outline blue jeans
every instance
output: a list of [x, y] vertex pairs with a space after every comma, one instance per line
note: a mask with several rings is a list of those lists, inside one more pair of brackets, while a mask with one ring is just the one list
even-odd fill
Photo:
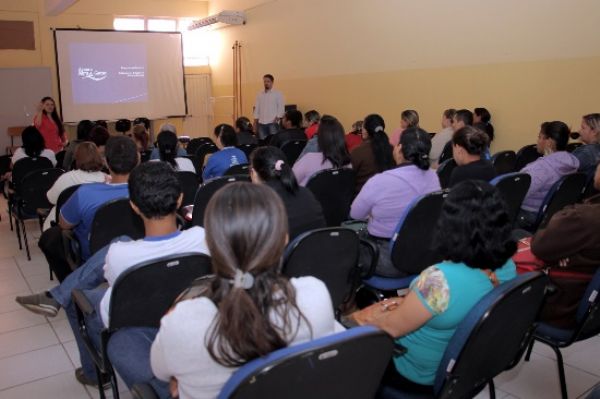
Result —
[[271, 135], [276, 134], [279, 130], [279, 126], [277, 123], [261, 124], [259, 122], [257, 132], [259, 140], [263, 140], [267, 137]]

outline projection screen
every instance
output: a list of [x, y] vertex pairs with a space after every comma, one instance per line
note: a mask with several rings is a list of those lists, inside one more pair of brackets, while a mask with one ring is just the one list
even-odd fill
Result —
[[133, 32], [93, 30], [57, 29], [54, 33], [61, 109], [63, 122], [77, 122], [83, 119], [96, 120], [100, 119], [111, 120], [126, 118], [146, 117], [150, 119], [156, 119], [171, 116], [185, 116], [187, 112], [184, 82], [181, 33], [145, 32]]

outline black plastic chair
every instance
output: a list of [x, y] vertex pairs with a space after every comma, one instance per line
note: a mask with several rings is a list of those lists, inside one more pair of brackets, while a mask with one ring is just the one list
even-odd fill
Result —
[[282, 143], [281, 148], [282, 152], [286, 155], [287, 160], [290, 165], [293, 165], [299, 157], [307, 142], [306, 140], [293, 140]]
[[566, 149], [567, 152], [571, 153], [577, 149], [579, 147], [583, 145], [583, 143], [579, 142], [572, 142], [567, 144]]
[[307, 183], [306, 187], [311, 191], [322, 206], [323, 213], [328, 226], [338, 226], [348, 218], [351, 206], [355, 193], [355, 173], [352, 169], [346, 168], [340, 168], [338, 169], [332, 169], [322, 170], [314, 174]]
[[507, 205], [507, 209], [511, 223], [515, 223], [521, 207], [521, 205], [529, 189], [531, 182], [531, 176], [525, 173], [510, 173], [498, 176], [490, 181], [491, 184], [497, 187], [504, 199]]
[[351, 329], [340, 333], [281, 349], [261, 358], [252, 361], [243, 366], [232, 375], [219, 394], [218, 399], [251, 399], [278, 398], [295, 399], [318, 398], [333, 398], [356, 399], [373, 398], [392, 353], [393, 343], [391, 337], [384, 332], [373, 327], [366, 326]]
[[144, 237], [145, 230], [143, 222], [140, 216], [135, 213], [131, 207], [130, 202], [128, 198], [123, 198], [110, 201], [99, 207], [94, 216], [90, 232], [90, 255], [92, 255], [118, 237], [125, 235], [135, 240]]
[[201, 180], [202, 170], [203, 165], [200, 164], [199, 161], [198, 157], [195, 155], [185, 155], [184, 157], [190, 160], [194, 166], [195, 172], [199, 179]]
[[563, 360], [560, 348], [564, 348], [569, 346], [576, 342], [584, 340], [600, 334], [600, 267], [589, 284], [582, 298], [577, 310], [576, 317], [576, 321], [577, 325], [571, 329], [565, 329], [554, 327], [541, 321], [535, 333], [535, 340], [531, 341], [526, 355], [525, 360], [529, 360], [530, 354], [536, 340], [550, 346], [556, 355], [562, 398], [566, 399], [568, 397], [567, 392]]
[[257, 146], [256, 144], [241, 144], [243, 145], [238, 145], [237, 148], [244, 152], [248, 160], [249, 158], [250, 160], [250, 155], [252, 152]]
[[492, 163], [497, 175], [501, 175], [513, 172], [515, 170], [516, 162], [516, 153], [513, 151], [500, 151], [492, 156]]
[[186, 148], [187, 153], [190, 155], [195, 155], [200, 146], [201, 146], [208, 143], [209, 144], [214, 144], [213, 140], [208, 137], [199, 137], [191, 139]]
[[194, 203], [194, 199], [199, 186], [199, 182], [198, 177], [195, 173], [191, 172], [183, 171], [178, 171], [177, 176], [179, 181], [183, 192], [183, 200], [181, 206], [185, 206], [190, 205]]
[[53, 185], [60, 175], [64, 173], [63, 169], [53, 168], [50, 169], [45, 169], [35, 170], [26, 174], [15, 188], [16, 190], [14, 194], [10, 213], [11, 217], [15, 219], [15, 228], [19, 245], [19, 249], [22, 249], [21, 234], [19, 227], [21, 227], [24, 242], [28, 260], [31, 260], [30, 252], [28, 243], [25, 220], [34, 219], [39, 219], [40, 231], [42, 231], [43, 219], [38, 213], [38, 209], [48, 209], [52, 207], [48, 200], [46, 195], [48, 191]]
[[445, 144], [438, 160], [438, 164], [442, 165], [441, 164], [446, 161], [453, 158], [452, 143], [451, 139], [450, 141], [449, 141]]
[[599, 192], [595, 187], [594, 175], [590, 176], [588, 176], [586, 184], [581, 197], [581, 200], [584, 200], [599, 193]]
[[[2, 193], [6, 195], [6, 191], [4, 190], [4, 186], [6, 181], [3, 177], [6, 173], [10, 171], [11, 157], [10, 155], [3, 155], [1, 156], [0, 157], [0, 188], [2, 189]], [[0, 221], [2, 220], [1, 215], [1, 211], [0, 214]]]
[[527, 145], [523, 147], [517, 152], [516, 156], [515, 167], [514, 171], [519, 171], [528, 164], [536, 160], [542, 156], [537, 150], [536, 144], [530, 144], [532, 145]]
[[[109, 376], [114, 398], [119, 399], [117, 379], [107, 354], [107, 348], [111, 335], [120, 329], [131, 327], [159, 327], [162, 316], [167, 312], [181, 292], [191, 284], [195, 279], [212, 273], [210, 257], [200, 254], [180, 254], [150, 261], [139, 264], [124, 271], [116, 280], [111, 294], [109, 310], [109, 326], [101, 331], [101, 348], [95, 347], [89, 334], [85, 322], [85, 315], [89, 315], [95, 311], [83, 292], [77, 289], [73, 290], [73, 300], [77, 307], [79, 329], [85, 345], [95, 364], [98, 381], [102, 381], [102, 376]], [[103, 385], [99, 384], [100, 397], [105, 398]]]
[[227, 184], [240, 181], [245, 182], [250, 182], [249, 176], [238, 175], [236, 176], [225, 176], [212, 179], [201, 185], [195, 195], [194, 204], [192, 214], [192, 225], [204, 227], [204, 213], [210, 199], [219, 189]]
[[61, 168], [63, 168], [64, 159], [67, 151], [63, 150], [56, 153], [55, 156], [57, 162], [56, 163], [56, 167]]
[[327, 287], [331, 297], [334, 310], [337, 314], [341, 305], [348, 299], [357, 285], [360, 277], [359, 262], [359, 238], [357, 233], [353, 230], [341, 227], [332, 227], [313, 230], [302, 234], [295, 238], [287, 247], [283, 259], [283, 274], [289, 277], [313, 276], [322, 281]]
[[452, 172], [457, 166], [456, 161], [452, 158], [445, 161], [441, 162], [438, 167], [437, 171], [436, 171], [439, 179], [441, 188], [445, 189], [449, 187]]
[[211, 143], [206, 143], [199, 146], [195, 154], [198, 159], [198, 164], [202, 167], [204, 167], [206, 155], [214, 153], [218, 151], [219, 151], [219, 149], [215, 144]]
[[140, 160], [142, 163], [147, 162], [149, 161], [152, 153], [152, 150], [145, 150], [140, 153]]
[[250, 165], [246, 163], [247, 164], [240, 164], [231, 166], [230, 168], [226, 170], [223, 176], [245, 175], [249, 176], [250, 172]]
[[502, 372], [515, 366], [520, 360], [532, 338], [535, 327], [535, 322], [545, 298], [547, 279], [543, 273], [528, 273], [517, 277], [498, 286], [482, 298], [461, 322], [451, 339], [437, 370], [435, 381], [430, 394], [417, 394], [410, 392], [401, 392], [391, 387], [382, 387], [379, 398], [437, 398], [452, 399], [472, 398], [488, 385], [491, 399], [495, 397], [493, 378]]

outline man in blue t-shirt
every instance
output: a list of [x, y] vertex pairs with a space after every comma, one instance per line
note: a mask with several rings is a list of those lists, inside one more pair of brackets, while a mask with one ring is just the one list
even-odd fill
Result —
[[244, 152], [235, 147], [237, 144], [237, 136], [233, 127], [226, 124], [221, 124], [215, 128], [215, 134], [217, 137], [217, 145], [222, 149], [211, 155], [204, 169], [202, 177], [204, 181], [217, 177], [223, 176], [227, 169], [235, 165], [244, 164], [248, 163], [248, 160]]
[[45, 256], [52, 270], [61, 282], [71, 271], [63, 249], [62, 236], [62, 230], [72, 230], [80, 243], [82, 260], [86, 260], [90, 257], [89, 236], [93, 219], [98, 208], [105, 203], [114, 199], [125, 198], [129, 197], [127, 182], [130, 173], [139, 162], [139, 157], [135, 143], [127, 136], [117, 136], [109, 139], [106, 145], [105, 154], [107, 165], [110, 172], [110, 183], [94, 183], [82, 185], [61, 208], [59, 220], [59, 225], [49, 229], [43, 233], [38, 244]]

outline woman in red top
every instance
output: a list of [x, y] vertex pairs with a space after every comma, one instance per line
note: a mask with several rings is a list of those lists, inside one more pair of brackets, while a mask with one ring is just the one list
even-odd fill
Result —
[[44, 138], [46, 145], [46, 147], [56, 153], [62, 150], [67, 141], [63, 124], [57, 112], [54, 100], [50, 97], [44, 97], [41, 101], [38, 110], [38, 112], [34, 118], [34, 125], [40, 132]]

